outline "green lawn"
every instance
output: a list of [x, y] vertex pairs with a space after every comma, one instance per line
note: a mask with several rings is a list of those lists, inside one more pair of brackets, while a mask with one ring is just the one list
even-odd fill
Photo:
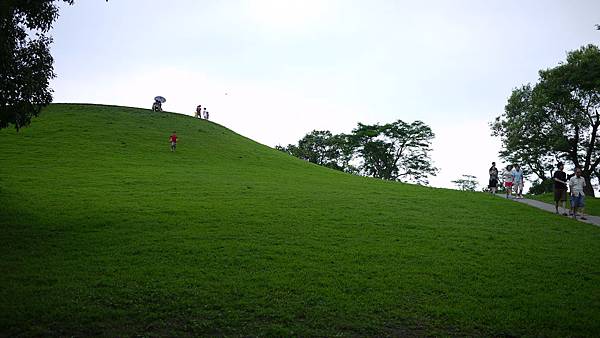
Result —
[[[600, 216], [600, 199], [589, 196], [585, 196], [585, 213], [593, 215]], [[527, 195], [527, 198], [533, 199], [549, 203], [555, 205], [553, 192], [541, 195]], [[566, 207], [570, 209], [570, 203], [568, 195], [567, 198]]]
[[[31, 126], [17, 134], [12, 130], [0, 130], [0, 336], [172, 336], [257, 335], [280, 336], [411, 336], [418, 335], [523, 336], [593, 336], [600, 332], [600, 228], [485, 194], [428, 188], [353, 176], [316, 166], [253, 142], [213, 123], [184, 116], [123, 107], [59, 104], [50, 106]], [[168, 136], [175, 129], [181, 138], [176, 153], [169, 152]]]

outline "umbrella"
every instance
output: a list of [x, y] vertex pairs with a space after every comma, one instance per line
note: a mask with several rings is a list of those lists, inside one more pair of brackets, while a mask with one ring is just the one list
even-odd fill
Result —
[[157, 101], [161, 103], [165, 103], [166, 101], [167, 100], [163, 97], [161, 96], [157, 96], [153, 99], [155, 99], [155, 101]]

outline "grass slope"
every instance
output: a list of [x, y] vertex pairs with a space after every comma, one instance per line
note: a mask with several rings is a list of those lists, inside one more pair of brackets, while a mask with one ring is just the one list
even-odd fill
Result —
[[[96, 335], [117, 336], [142, 335], [464, 335], [502, 335], [585, 336], [600, 333], [600, 229], [489, 195], [420, 187], [348, 175], [305, 163], [240, 136], [216, 124], [184, 116], [123, 107], [59, 104], [48, 107], [32, 126], [17, 134], [12, 130], [0, 130], [0, 336]], [[169, 152], [168, 135], [175, 129], [181, 139], [176, 153]]]

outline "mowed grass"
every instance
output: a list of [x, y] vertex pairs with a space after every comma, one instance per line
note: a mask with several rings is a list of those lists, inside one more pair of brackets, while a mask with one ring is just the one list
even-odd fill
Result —
[[[584, 200], [585, 208], [585, 214], [600, 216], [600, 199], [590, 196], [586, 196]], [[527, 198], [538, 200], [544, 202], [555, 205], [554, 197], [554, 193], [546, 193], [548, 194], [536, 195], [527, 195]], [[567, 194], [566, 208], [570, 208], [570, 198]], [[562, 203], [560, 206], [562, 209]]]
[[[218, 335], [317, 336], [394, 335], [592, 336], [600, 333], [600, 228], [485, 194], [428, 188], [353, 176], [309, 164], [254, 142], [213, 123], [185, 116], [123, 107], [54, 104], [18, 134], [11, 130], [0, 130], [0, 336], [143, 336]], [[180, 137], [177, 153], [169, 152], [168, 136], [175, 129]]]

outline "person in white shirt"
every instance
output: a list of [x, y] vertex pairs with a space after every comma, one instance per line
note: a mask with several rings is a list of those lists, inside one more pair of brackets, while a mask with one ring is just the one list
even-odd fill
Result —
[[581, 210], [581, 215], [580, 219], [586, 220], [583, 214], [584, 202], [584, 187], [586, 186], [585, 179], [581, 175], [581, 169], [576, 167], [575, 175], [569, 180], [570, 196], [571, 206], [573, 218], [577, 219], [576, 218], [577, 214], [577, 209], [580, 208]]

